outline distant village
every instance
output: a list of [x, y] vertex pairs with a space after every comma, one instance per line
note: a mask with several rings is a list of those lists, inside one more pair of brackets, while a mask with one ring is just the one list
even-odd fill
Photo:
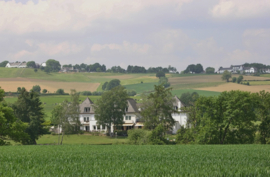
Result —
[[258, 70], [256, 67], [244, 67], [244, 65], [232, 65], [229, 67], [225, 67], [227, 68], [220, 67], [218, 71], [216, 72], [220, 74], [221, 74], [225, 71], [228, 71], [232, 73], [239, 74], [249, 73], [251, 74], [260, 72], [258, 73], [270, 73], [270, 68], [263, 68]]

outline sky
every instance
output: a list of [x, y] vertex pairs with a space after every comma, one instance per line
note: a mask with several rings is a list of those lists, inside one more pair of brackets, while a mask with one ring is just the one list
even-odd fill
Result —
[[113, 66], [120, 66], [126, 69], [127, 65], [135, 65], [147, 67], [166, 67], [170, 65], [182, 71], [190, 64], [202, 64], [204, 68], [214, 66], [217, 70], [220, 66], [227, 67], [231, 65], [243, 64], [247, 62], [257, 62], [270, 65], [270, 0], [97, 0], [0, 0], [0, 62], [6, 60], [11, 61], [34, 61], [38, 63], [44, 62], [48, 59], [58, 60], [62, 64], [92, 64], [98, 62], [106, 65], [108, 69]]

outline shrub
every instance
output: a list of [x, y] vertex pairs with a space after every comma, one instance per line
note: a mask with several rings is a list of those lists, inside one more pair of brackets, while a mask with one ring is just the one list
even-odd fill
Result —
[[132, 90], [133, 91], [128, 91], [128, 95], [131, 96], [135, 96], [137, 93], [136, 92]]
[[169, 141], [165, 139], [164, 134], [165, 136], [165, 130], [164, 128], [160, 123], [151, 133], [149, 136], [149, 144], [156, 145], [162, 145], [169, 144]]
[[47, 89], [43, 89], [42, 93], [46, 94], [47, 93]]
[[186, 127], [181, 126], [179, 130], [177, 132], [176, 138], [176, 142], [179, 144], [187, 144], [194, 143], [195, 139], [194, 135], [195, 135], [192, 131], [192, 129], [184, 128]]
[[61, 95], [65, 94], [64, 89], [58, 89], [56, 92], [56, 94], [60, 94]]
[[35, 87], [34, 85], [32, 89], [35, 93], [36, 92], [40, 93], [41, 89], [39, 85], [35, 85]]
[[129, 142], [131, 144], [135, 144], [139, 145], [148, 144], [149, 140], [148, 141], [148, 137], [150, 133], [151, 132], [146, 130], [140, 129], [131, 129], [133, 130], [128, 130], [127, 134], [128, 132], [128, 136]]
[[93, 94], [89, 91], [84, 91], [79, 93], [82, 95], [88, 96]]
[[127, 131], [123, 130], [117, 130], [114, 132], [117, 132], [117, 136], [126, 136], [127, 135]]
[[232, 81], [234, 84], [237, 80], [237, 78], [235, 77], [234, 78], [233, 76]]

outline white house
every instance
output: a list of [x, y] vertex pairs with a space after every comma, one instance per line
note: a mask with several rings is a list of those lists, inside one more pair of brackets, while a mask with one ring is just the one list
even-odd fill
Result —
[[245, 67], [244, 69], [245, 73], [256, 73], [257, 72], [257, 68], [253, 67]]
[[180, 129], [180, 126], [182, 126], [186, 127], [187, 125], [187, 113], [182, 111], [181, 108], [185, 106], [184, 105], [176, 95], [174, 98], [176, 100], [174, 104], [174, 109], [179, 111], [179, 113], [176, 113], [172, 114], [172, 116], [175, 121], [175, 125], [173, 126], [172, 133], [175, 134], [177, 133], [178, 129]]
[[11, 63], [7, 63], [5, 67], [8, 68], [26, 68], [27, 67], [26, 62], [9, 62]]
[[226, 70], [233, 73], [238, 73], [238, 72], [242, 73], [244, 70], [244, 66], [242, 65], [231, 65], [231, 67], [227, 67], [227, 68], [220, 67], [218, 71], [216, 72], [221, 74], [225, 72], [223, 71], [227, 71]]
[[[94, 131], [105, 132], [107, 131], [107, 127], [100, 125], [98, 125], [96, 119], [95, 120], [94, 103], [88, 98], [86, 98], [80, 105], [80, 110], [79, 119], [81, 123], [81, 130], [86, 131]], [[136, 101], [133, 99], [128, 99], [127, 102], [126, 114], [122, 117], [124, 122], [121, 126], [116, 128], [113, 124], [111, 128], [111, 133], [115, 129], [119, 130], [123, 130], [125, 131], [131, 129], [139, 129], [144, 127], [143, 122], [140, 122], [139, 110]], [[172, 116], [176, 122], [174, 126], [173, 127], [172, 133], [175, 134], [180, 127], [181, 126], [182, 126], [186, 127], [187, 119], [187, 114], [180, 109], [184, 106], [177, 96], [173, 97], [175, 98], [174, 109], [178, 110], [181, 113], [178, 113], [172, 114]]]
[[46, 62], [44, 62], [42, 63], [41, 64], [42, 67], [46, 67]]

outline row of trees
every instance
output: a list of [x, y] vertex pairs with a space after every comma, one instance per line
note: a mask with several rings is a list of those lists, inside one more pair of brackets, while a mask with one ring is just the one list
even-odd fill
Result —
[[[180, 143], [218, 144], [249, 144], [254, 143], [256, 132], [259, 136], [259, 139], [262, 144], [270, 143], [270, 93], [263, 91], [259, 93], [252, 93], [240, 91], [231, 91], [229, 92], [222, 92], [218, 97], [201, 97], [196, 101], [194, 106], [187, 107], [183, 110], [189, 112], [188, 128], [183, 127], [178, 131], [177, 140]], [[255, 122], [259, 120], [261, 122], [258, 127]]]

